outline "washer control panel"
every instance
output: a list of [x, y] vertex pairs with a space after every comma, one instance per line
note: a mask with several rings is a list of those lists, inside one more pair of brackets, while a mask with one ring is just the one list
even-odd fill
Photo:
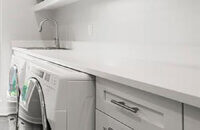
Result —
[[40, 70], [35, 68], [35, 70], [33, 67], [32, 71], [33, 73], [41, 78], [45, 77], [44, 76], [44, 71]]
[[45, 81], [48, 86], [52, 88], [56, 88], [56, 86], [58, 82], [58, 80], [55, 75], [51, 74], [47, 72], [46, 71], [44, 78]]
[[58, 79], [56, 75], [41, 69], [36, 68], [38, 67], [32, 66], [31, 67], [31, 71], [35, 76], [36, 74], [37, 78], [41, 79], [43, 83], [44, 82], [46, 85], [46, 86], [51, 88], [55, 89], [58, 83]]
[[44, 79], [45, 81], [49, 82], [51, 77], [51, 74], [47, 73], [46, 72]]

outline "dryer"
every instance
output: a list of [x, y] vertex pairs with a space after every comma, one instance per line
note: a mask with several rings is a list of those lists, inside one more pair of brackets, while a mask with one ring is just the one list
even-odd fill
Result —
[[29, 123], [42, 124], [44, 130], [49, 130], [47, 129], [56, 130], [94, 130], [95, 102], [95, 95], [94, 78], [87, 74], [80, 72], [48, 62], [37, 59], [36, 61], [27, 62], [25, 82], [23, 86], [22, 91], [20, 98], [20, 105], [19, 116], [24, 120], [28, 121]]

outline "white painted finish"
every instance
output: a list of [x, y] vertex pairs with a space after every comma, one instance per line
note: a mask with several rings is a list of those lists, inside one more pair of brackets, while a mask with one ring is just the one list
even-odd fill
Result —
[[186, 105], [184, 105], [184, 130], [199, 130], [200, 128], [200, 109], [192, 106]]
[[45, 10], [58, 8], [68, 4], [74, 3], [75, 2], [79, 0], [45, 0], [35, 5], [34, 10], [35, 11]]
[[199, 107], [200, 107], [200, 90], [199, 88], [200, 84], [199, 80], [200, 74], [200, 69], [197, 67], [184, 66], [175, 64], [165, 63], [160, 62], [139, 60], [125, 57], [125, 58], [118, 56], [115, 57], [107, 55], [106, 51], [102, 51], [105, 55], [101, 53], [102, 55], [94, 53], [90, 55], [88, 55], [87, 51], [85, 55], [85, 53], [74, 50], [30, 50], [15, 48], [15, 53], [21, 53], [33, 56], [65, 66], [94, 75], [100, 77], [124, 84], [129, 86], [135, 88], [158, 95], [175, 100], [181, 102]]
[[[182, 130], [182, 108], [181, 103], [174, 101], [142, 91], [126, 86], [110, 81], [96, 77], [96, 107], [103, 112], [125, 124], [129, 126], [130, 127], [140, 130]], [[138, 108], [140, 110], [137, 112], [132, 112], [129, 110], [122, 108], [122, 107], [112, 103], [112, 99], [113, 100], [120, 102], [124, 102], [126, 106]]]
[[96, 111], [96, 129], [94, 130], [138, 130], [136, 129], [131, 128], [127, 126], [126, 126], [123, 124], [110, 117], [107, 115], [106, 115], [103, 113], [97, 110]]

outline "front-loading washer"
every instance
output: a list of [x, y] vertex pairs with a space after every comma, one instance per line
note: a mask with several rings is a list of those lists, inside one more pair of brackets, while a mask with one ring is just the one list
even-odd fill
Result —
[[20, 98], [20, 105], [19, 116], [20, 118], [33, 124], [40, 124], [43, 126], [43, 130], [49, 130], [47, 129], [56, 130], [94, 130], [95, 102], [95, 95], [94, 78], [87, 74], [80, 72], [45, 61], [44, 61], [38, 59], [27, 62], [25, 82], [23, 86]]
[[17, 101], [18, 87], [21, 87], [23, 84], [25, 79], [26, 65], [26, 60], [22, 57], [16, 55], [12, 55], [11, 60], [11, 62], [9, 74], [9, 87], [7, 93], [7, 98], [8, 102], [12, 102], [16, 103]]
[[11, 127], [8, 129], [13, 129], [13, 128], [17, 129], [18, 117], [18, 112], [19, 104], [18, 106], [20, 92], [20, 88], [22, 85], [24, 81], [25, 77], [26, 65], [26, 61], [23, 57], [16, 55], [13, 54], [11, 58], [11, 62], [9, 74], [9, 87], [7, 93], [7, 104], [9, 118], [8, 116], [9, 127]]

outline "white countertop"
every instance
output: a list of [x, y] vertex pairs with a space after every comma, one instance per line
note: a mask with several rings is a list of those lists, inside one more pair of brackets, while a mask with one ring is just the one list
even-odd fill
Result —
[[15, 51], [26, 54], [36, 57], [59, 64], [77, 70], [93, 75], [120, 83], [142, 90], [168, 98], [184, 103], [198, 107], [200, 107], [200, 68], [197, 66], [187, 66], [157, 62], [142, 60], [131, 59], [125, 58], [109, 57], [93, 54], [89, 56], [69, 50], [30, 50], [18, 48], [14, 48]]

